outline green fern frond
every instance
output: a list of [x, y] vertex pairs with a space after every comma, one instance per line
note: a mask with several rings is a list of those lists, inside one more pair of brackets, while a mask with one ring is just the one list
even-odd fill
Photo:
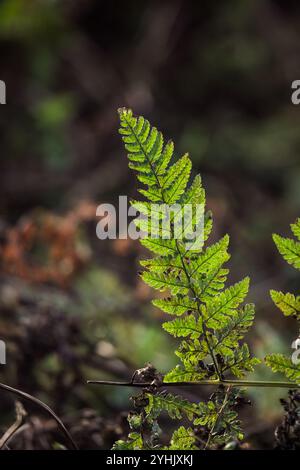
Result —
[[278, 372], [284, 374], [287, 378], [296, 383], [300, 385], [300, 365], [294, 364], [290, 358], [282, 354], [271, 354], [266, 357], [266, 363], [274, 372]]
[[174, 239], [169, 239], [171, 240], [166, 239], [156, 238], [144, 238], [142, 239], [141, 240], [141, 244], [156, 254], [163, 256], [174, 255], [178, 256], [177, 255], [176, 243]]
[[188, 338], [190, 339], [184, 340], [180, 343], [179, 348], [174, 352], [181, 360], [185, 368], [189, 369], [192, 367], [199, 369], [199, 366], [203, 360], [208, 356], [209, 352], [208, 346], [206, 342], [201, 341], [197, 338], [192, 338], [194, 339]]
[[[265, 357], [266, 364], [275, 372], [279, 372], [285, 375], [289, 379], [297, 384], [300, 384], [300, 364], [298, 364], [298, 360], [294, 362], [292, 353], [290, 358], [282, 354], [272, 354]], [[271, 290], [270, 293], [272, 299], [275, 304], [282, 312], [286, 316], [291, 316], [300, 322], [300, 297], [290, 293], [284, 293], [279, 291]], [[296, 241], [291, 239], [282, 237], [278, 235], [273, 235], [274, 241], [280, 253], [287, 262], [296, 268], [300, 270], [300, 241]], [[291, 229], [296, 238], [300, 239], [300, 218], [293, 224], [291, 224]]]
[[126, 441], [122, 440], [119, 440], [115, 442], [112, 448], [112, 450], [142, 450], [143, 448], [143, 440], [141, 434], [136, 432], [133, 432], [128, 435], [128, 439]]
[[196, 368], [191, 366], [189, 367], [184, 367], [180, 365], [177, 365], [176, 367], [167, 373], [164, 377], [164, 382], [168, 383], [169, 382], [196, 382], [201, 380], [207, 376], [207, 372], [205, 369], [201, 370], [201, 369], [197, 370]]
[[214, 347], [217, 353], [223, 356], [232, 355], [234, 351], [238, 346], [239, 342], [245, 335], [253, 323], [255, 314], [255, 306], [252, 304], [247, 304], [242, 308], [234, 312], [229, 320], [223, 328], [215, 332], [215, 340]]
[[198, 448], [195, 446], [196, 438], [192, 428], [185, 428], [184, 426], [180, 426], [177, 430], [175, 430], [171, 438], [170, 444], [171, 445], [167, 447], [167, 450], [195, 450]]
[[185, 415], [191, 422], [196, 415], [197, 415], [198, 409], [197, 405], [186, 400], [179, 396], [164, 393], [154, 394], [146, 394], [149, 402], [145, 410], [146, 412], [151, 418], [156, 419], [162, 412], [166, 412], [170, 418], [175, 419], [182, 419]]
[[178, 295], [163, 299], [154, 299], [152, 302], [155, 306], [162, 310], [162, 311], [171, 315], [175, 315], [179, 316], [183, 314], [188, 311], [197, 311], [197, 303], [193, 300], [183, 295], [179, 294]]
[[[146, 201], [132, 201], [132, 206], [144, 216], [137, 220], [136, 225], [147, 235], [141, 239], [141, 244], [155, 254], [153, 258], [141, 261], [144, 270], [141, 275], [144, 282], [153, 288], [167, 293], [166, 297], [153, 300], [153, 304], [167, 314], [175, 316], [173, 320], [162, 323], [164, 330], [176, 338], [182, 338], [176, 351], [181, 363], [164, 376], [164, 382], [195, 382], [203, 379], [222, 380], [226, 373], [239, 377], [252, 370], [258, 361], [252, 358], [246, 344], [240, 344], [253, 321], [254, 313], [254, 305], [242, 305], [249, 290], [249, 279], [246, 278], [230, 287], [225, 288], [229, 270], [224, 266], [230, 258], [228, 251], [229, 238], [226, 234], [221, 240], [209, 246], [206, 243], [213, 226], [211, 213], [205, 209], [206, 197], [199, 174], [190, 182], [192, 164], [188, 154], [178, 159], [174, 158], [174, 144], [170, 141], [165, 144], [162, 134], [143, 117], [134, 117], [131, 110], [123, 108], [119, 110], [121, 126], [120, 131], [128, 154], [129, 167], [136, 171], [138, 179], [144, 186], [138, 190], [145, 197]], [[148, 419], [155, 419], [163, 409], [172, 417], [179, 418], [195, 409], [195, 405], [184, 401], [178, 397], [149, 393], [148, 398], [147, 413]], [[227, 424], [222, 419], [223, 407], [216, 403], [215, 408], [217, 419], [213, 426], [217, 427], [223, 422], [224, 434], [231, 435], [226, 426], [235, 428], [235, 416], [230, 420], [230, 410], [226, 408]], [[173, 436], [170, 447], [176, 446], [180, 438], [188, 438], [192, 446], [194, 437], [182, 426]], [[212, 428], [210, 439], [217, 439]], [[184, 218], [185, 224], [184, 228], [180, 227], [180, 221]], [[206, 420], [206, 426], [211, 425], [213, 421]], [[166, 207], [172, 207], [172, 210], [165, 212]], [[210, 413], [209, 405], [205, 412]], [[184, 210], [188, 204], [189, 212]], [[167, 220], [169, 225], [162, 224]]]
[[228, 274], [230, 270], [220, 267], [211, 271], [210, 271], [197, 281], [193, 283], [197, 297], [201, 299], [204, 303], [214, 298], [224, 289]]
[[185, 337], [189, 336], [192, 338], [198, 338], [203, 332], [202, 321], [201, 317], [197, 320], [194, 315], [190, 314], [183, 317], [177, 318], [171, 321], [166, 322], [162, 325], [165, 331], [166, 331], [175, 337]]
[[272, 299], [276, 306], [282, 311], [285, 316], [292, 316], [296, 318], [296, 319], [300, 321], [300, 296], [296, 296], [290, 293], [285, 294], [279, 291], [271, 290], [270, 293]]
[[227, 251], [229, 242], [229, 236], [225, 235], [220, 241], [208, 247], [199, 255], [191, 262], [191, 276], [194, 280], [199, 278], [204, 273], [211, 272], [215, 270], [220, 268], [230, 257]]
[[246, 374], [254, 371], [255, 366], [259, 364], [260, 360], [256, 358], [251, 357], [248, 346], [245, 342], [242, 346], [234, 351], [233, 355], [225, 356], [225, 361], [224, 359], [225, 365], [224, 370], [229, 370], [233, 375], [239, 379], [243, 378]]
[[298, 218], [296, 222], [293, 224], [291, 224], [291, 229], [295, 237], [300, 241], [300, 218]]
[[282, 237], [278, 235], [274, 234], [273, 239], [280, 253], [286, 261], [297, 269], [300, 269], [300, 242], [297, 242], [292, 239]]
[[227, 322], [231, 322], [233, 314], [238, 306], [242, 303], [246, 296], [248, 292], [249, 288], [249, 278], [245, 278], [244, 280], [232, 286], [225, 290], [216, 297], [206, 302], [206, 306], [203, 306], [202, 309], [203, 314], [207, 327], [217, 330], [225, 326]]

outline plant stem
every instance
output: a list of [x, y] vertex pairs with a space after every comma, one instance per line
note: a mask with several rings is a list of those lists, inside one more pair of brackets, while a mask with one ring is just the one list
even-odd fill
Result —
[[232, 386], [240, 388], [254, 387], [271, 388], [284, 388], [295, 389], [300, 388], [300, 385], [294, 383], [277, 381], [254, 381], [232, 380], [227, 380], [206, 380], [191, 382], [164, 382], [159, 386], [146, 382], [124, 382], [106, 381], [90, 380], [86, 383], [90, 384], [103, 385], [120, 386], [131, 387], [144, 388], [151, 387], [155, 386], [156, 388], [161, 387], [169, 387], [192, 386]]

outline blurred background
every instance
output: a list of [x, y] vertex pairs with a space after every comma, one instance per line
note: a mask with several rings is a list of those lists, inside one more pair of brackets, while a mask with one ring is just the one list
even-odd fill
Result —
[[[121, 193], [133, 197], [137, 191], [133, 173], [128, 171], [126, 158], [118, 133], [117, 107], [127, 106], [144, 115], [176, 143], [176, 155], [189, 151], [196, 171], [201, 173], [215, 222], [212, 242], [227, 232], [231, 238], [230, 282], [249, 274], [251, 278], [250, 300], [257, 304], [256, 324], [248, 338], [252, 352], [260, 357], [269, 352], [291, 352], [290, 345], [297, 335], [297, 326], [293, 320], [284, 319], [270, 301], [269, 288], [296, 292], [299, 287], [297, 273], [285, 263], [275, 249], [271, 236], [274, 231], [287, 236], [290, 224], [300, 215], [300, 109], [291, 103], [291, 82], [300, 78], [300, 4], [295, 0], [228, 0], [217, 5], [208, 0], [186, 2], [182, 0], [131, 2], [92, 0], [2, 0], [0, 4], [0, 79], [6, 82], [8, 103], [0, 108], [1, 144], [0, 175], [0, 338], [7, 342], [7, 366], [0, 366], [1, 381], [36, 395], [54, 408], [68, 425], [81, 448], [108, 448], [127, 432], [126, 413], [131, 407], [130, 390], [87, 386], [86, 379], [127, 379], [148, 360], [164, 373], [175, 364], [174, 343], [159, 327], [166, 318], [149, 303], [154, 293], [138, 280], [138, 259], [144, 254], [138, 242], [122, 240], [100, 242], [96, 237], [95, 207], [102, 202], [116, 203]], [[279, 402], [284, 390], [250, 390], [252, 406], [241, 411], [250, 448], [273, 448], [274, 429], [283, 417]], [[53, 442], [63, 442], [55, 424], [35, 408], [26, 404], [28, 416], [22, 430], [9, 445], [13, 448], [53, 448]], [[14, 398], [1, 392], [0, 425], [3, 432], [14, 420]], [[186, 397], [198, 400], [207, 396], [208, 391], [185, 390]], [[271, 379], [273, 375], [261, 365], [255, 375], [256, 379]]]

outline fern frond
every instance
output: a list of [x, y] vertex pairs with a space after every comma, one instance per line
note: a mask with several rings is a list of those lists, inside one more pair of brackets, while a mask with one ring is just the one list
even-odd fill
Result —
[[[167, 297], [153, 300], [154, 305], [175, 318], [162, 324], [164, 330], [176, 338], [182, 338], [176, 351], [181, 363], [164, 376], [164, 382], [194, 382], [206, 379], [222, 381], [225, 373], [240, 377], [252, 369], [258, 361], [251, 358], [247, 344], [239, 345], [253, 321], [254, 309], [252, 305], [241, 306], [249, 290], [249, 278], [225, 288], [228, 271], [224, 266], [230, 257], [228, 250], [229, 238], [226, 234], [221, 240], [209, 246], [205, 246], [213, 226], [211, 213], [205, 209], [206, 197], [199, 174], [190, 182], [192, 163], [187, 153], [178, 159], [174, 158], [174, 144], [170, 141], [165, 144], [161, 133], [142, 117], [135, 117], [130, 109], [119, 109], [121, 127], [120, 132], [128, 153], [129, 167], [136, 171], [138, 179], [144, 186], [138, 190], [145, 197], [146, 201], [132, 201], [132, 206], [143, 215], [135, 223], [147, 236], [141, 239], [142, 245], [154, 253], [154, 258], [141, 261], [144, 270], [141, 276], [145, 283], [158, 290], [167, 292]], [[148, 393], [147, 420], [155, 420], [162, 411], [167, 411], [171, 417], [180, 419], [184, 414], [191, 418], [203, 414], [203, 423], [209, 428], [209, 442], [214, 443], [221, 442], [218, 432], [222, 430], [224, 436], [235, 436], [239, 434], [236, 416], [232, 410], [233, 402], [228, 403], [227, 392], [225, 396], [225, 404], [211, 401], [207, 406], [199, 404], [195, 412], [195, 405], [172, 395]], [[173, 435], [170, 448], [176, 448], [180, 440], [189, 448], [194, 445], [194, 435], [182, 426]], [[184, 216], [185, 227], [179, 226]], [[189, 211], [183, 211], [188, 206]]]
[[153, 238], [145, 238], [141, 239], [141, 244], [156, 254], [163, 256], [173, 255], [177, 255], [178, 253], [177, 252], [175, 240], [173, 239], [167, 240], [169, 239]]
[[183, 367], [179, 365], [176, 366], [176, 367], [167, 373], [164, 377], [164, 382], [194, 382], [202, 380], [203, 378], [207, 376], [207, 371], [203, 369], [204, 370], [198, 370], [194, 367]]
[[232, 409], [233, 402], [235, 402], [239, 395], [235, 390], [225, 392], [225, 394], [221, 392], [214, 393], [214, 401], [210, 400], [206, 403], [199, 403], [199, 416], [194, 421], [194, 425], [204, 426], [208, 431], [209, 436], [205, 448], [209, 448], [212, 449], [232, 440], [243, 440], [243, 435], [241, 431], [241, 424], [238, 418], [237, 412]]
[[290, 293], [285, 294], [279, 291], [271, 290], [270, 293], [272, 299], [276, 306], [282, 311], [285, 316], [292, 316], [296, 318], [296, 319], [300, 321], [300, 296], [297, 297]]
[[192, 429], [193, 428], [185, 428], [184, 426], [180, 426], [177, 430], [175, 430], [171, 438], [170, 444], [171, 445], [167, 447], [167, 450], [195, 450], [198, 448], [195, 446], [196, 438]]
[[296, 222], [293, 224], [291, 224], [291, 229], [295, 237], [300, 241], [300, 218], [298, 218]]
[[201, 341], [197, 338], [192, 339], [190, 338], [181, 342], [179, 348], [174, 352], [181, 360], [185, 368], [190, 369], [191, 367], [198, 368], [202, 361], [206, 358], [209, 353], [208, 346], [205, 341]]
[[300, 385], [300, 365], [294, 364], [290, 358], [282, 354], [271, 354], [266, 357], [266, 363], [274, 372], [278, 372], [284, 374], [287, 378], [296, 383]]
[[[146, 187], [139, 190], [148, 200], [143, 202], [134, 201], [132, 205], [148, 218], [155, 202], [154, 210], [157, 232], [155, 237], [142, 238], [141, 243], [157, 255], [153, 260], [146, 260], [141, 262], [145, 269], [142, 275], [143, 280], [153, 288], [163, 291], [169, 291], [170, 297], [163, 299], [155, 299], [152, 303], [167, 313], [180, 317], [163, 324], [164, 329], [174, 336], [187, 338], [187, 341], [199, 340], [199, 347], [194, 353], [195, 357], [201, 357], [204, 351], [215, 360], [213, 347], [220, 356], [226, 349], [232, 351], [249, 326], [248, 317], [237, 314], [237, 309], [247, 295], [249, 282], [248, 278], [224, 290], [228, 272], [223, 266], [229, 260], [228, 247], [229, 239], [227, 235], [218, 242], [208, 247], [203, 248], [203, 244], [209, 236], [212, 226], [212, 218], [209, 212], [205, 213], [203, 229], [200, 240], [199, 235], [186, 249], [185, 240], [175, 238], [174, 225], [178, 217], [182, 216], [182, 208], [184, 204], [205, 205], [205, 192], [198, 174], [188, 187], [191, 170], [191, 160], [187, 154], [171, 164], [174, 153], [174, 144], [170, 141], [165, 144], [161, 133], [142, 117], [134, 117], [131, 110], [119, 109], [121, 127], [120, 131], [128, 153], [129, 163], [137, 172], [137, 177]], [[162, 218], [158, 205], [179, 204], [180, 209], [169, 215], [171, 223], [167, 233], [159, 229]], [[188, 355], [189, 359], [185, 360], [183, 356], [185, 349], [181, 344], [178, 353], [185, 365], [195, 362], [190, 348]], [[189, 219], [190, 229], [195, 228], [199, 222], [193, 211]], [[245, 325], [234, 335], [230, 333], [234, 326], [244, 321]], [[190, 377], [192, 372], [189, 368], [175, 372]], [[149, 229], [148, 222], [138, 222], [139, 227]], [[223, 339], [213, 333], [223, 329]], [[204, 374], [203, 370], [197, 373], [197, 377]], [[168, 235], [170, 239], [166, 239], [163, 235]]]
[[152, 302], [155, 306], [162, 310], [162, 311], [171, 315], [175, 315], [179, 316], [183, 314], [188, 311], [197, 311], [197, 305], [195, 301], [191, 299], [186, 296], [178, 294], [178, 295], [174, 296], [164, 299], [154, 299]]
[[191, 314], [184, 317], [177, 318], [171, 321], [166, 322], [162, 325], [164, 329], [174, 337], [185, 337], [189, 336], [192, 338], [196, 338], [200, 336], [203, 331], [202, 324], [202, 320], [200, 317], [197, 321], [194, 315]]
[[124, 441], [125, 440], [120, 440], [116, 441], [112, 448], [112, 450], [139, 450], [143, 449], [143, 442], [141, 434], [136, 432], [133, 432], [128, 435], [128, 440]]
[[156, 419], [162, 412], [166, 412], [170, 418], [175, 419], [182, 419], [185, 415], [191, 422], [198, 412], [198, 406], [194, 403], [188, 401], [179, 396], [170, 394], [162, 393], [152, 395], [154, 394], [146, 394], [149, 401], [145, 409], [146, 412], [151, 418]]
[[228, 269], [224, 269], [220, 267], [210, 272], [206, 273], [203, 277], [193, 283], [197, 297], [203, 302], [207, 302], [218, 295], [224, 289], [227, 278], [229, 271]]
[[[270, 354], [265, 359], [266, 363], [273, 371], [282, 373], [289, 379], [297, 384], [300, 384], [300, 364], [296, 361], [293, 360], [293, 354], [290, 358], [282, 354]], [[282, 311], [285, 316], [292, 316], [300, 322], [300, 296], [296, 296], [290, 293], [284, 293], [279, 291], [271, 290], [270, 293], [272, 299], [277, 307]], [[300, 269], [300, 241], [296, 241], [291, 239], [282, 237], [278, 235], [273, 235], [274, 241], [280, 253], [286, 261], [297, 269]], [[293, 234], [300, 240], [300, 219], [298, 219], [291, 227]]]
[[149, 271], [144, 271], [141, 276], [144, 282], [150, 286], [158, 290], [163, 291], [169, 289], [174, 294], [179, 294], [177, 293], [185, 294], [189, 291], [189, 286], [187, 282], [185, 277], [180, 273], [177, 277], [172, 274], [174, 273], [167, 274], [163, 274], [155, 272]]
[[286, 261], [297, 269], [300, 269], [300, 242], [297, 242], [292, 239], [282, 237], [278, 235], [274, 234], [273, 239], [280, 253]]
[[258, 358], [253, 358], [250, 356], [250, 352], [247, 344], [245, 342], [240, 348], [236, 349], [232, 355], [225, 357], [225, 364], [224, 371], [229, 370], [233, 375], [239, 379], [245, 377], [246, 373], [253, 372], [256, 365], [257, 365], [261, 362]]
[[229, 236], [225, 235], [220, 241], [212, 245], [207, 248], [198, 256], [191, 263], [191, 275], [192, 279], [197, 279], [200, 275], [200, 279], [203, 273], [211, 272], [215, 270], [220, 268], [230, 257], [227, 251], [229, 242]]
[[231, 317], [226, 324], [222, 329], [216, 331], [215, 336], [215, 343], [214, 345], [216, 352], [222, 356], [232, 355], [234, 351], [238, 346], [239, 342], [245, 335], [253, 323], [255, 314], [255, 306], [252, 304], [247, 304], [245, 307], [238, 310], [233, 313]]
[[203, 315], [205, 319], [207, 327], [212, 328], [216, 330], [221, 328], [226, 325], [226, 323], [231, 321], [234, 310], [242, 303], [246, 296], [248, 292], [249, 288], [249, 278], [245, 278], [244, 280], [230, 287], [221, 293], [217, 297], [206, 302], [206, 306], [202, 308]]

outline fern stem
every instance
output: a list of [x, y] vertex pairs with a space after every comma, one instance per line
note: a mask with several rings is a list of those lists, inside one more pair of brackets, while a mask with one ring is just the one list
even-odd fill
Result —
[[[245, 387], [279, 388], [284, 388], [295, 389], [300, 388], [300, 385], [294, 383], [277, 381], [254, 381], [232, 380], [200, 380], [202, 381], [188, 382], [163, 382], [160, 387], [170, 387], [193, 386], [218, 386], [222, 385], [224, 386]], [[104, 385], [117, 386], [134, 387], [141, 388], [154, 387], [158, 388], [158, 386], [151, 383], [145, 382], [124, 382], [106, 381], [90, 380], [86, 382], [89, 384]]]
[[233, 380], [222, 380], [221, 384], [226, 385], [231, 385], [237, 387], [248, 387], [279, 388], [287, 388], [291, 389], [296, 388], [300, 388], [300, 385], [298, 384], [288, 382], [274, 381], [253, 381]]

